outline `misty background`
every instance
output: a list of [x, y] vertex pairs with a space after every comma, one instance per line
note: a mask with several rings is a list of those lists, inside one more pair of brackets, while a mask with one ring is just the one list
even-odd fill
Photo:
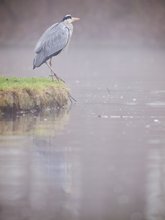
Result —
[[5, 119], [1, 121], [0, 150], [0, 219], [4, 220], [13, 219], [35, 219], [46, 220], [55, 219], [66, 220], [82, 219], [87, 220], [91, 219], [100, 220], [114, 219], [119, 220], [165, 220], [165, 214], [165, 135], [165, 0], [8, 0], [0, 0], [0, 75], [9, 76], [40, 77], [49, 77], [50, 71], [45, 64], [34, 70], [32, 68], [36, 41], [49, 26], [61, 20], [65, 14], [69, 13], [82, 20], [75, 22], [73, 35], [70, 44], [63, 53], [53, 59], [53, 69], [66, 83], [77, 102], [68, 110], [57, 116], [48, 112], [44, 116], [27, 115], [19, 116], [12, 120]]
[[90, 44], [108, 44], [114, 46], [154, 46], [165, 47], [165, 1], [161, 0], [101, 0], [67, 0], [27, 0], [0, 0], [0, 46], [9, 45], [23, 45], [34, 46], [34, 45], [41, 34], [48, 26], [59, 21], [64, 15], [68, 13], [81, 18], [81, 22], [76, 25], [75, 32], [73, 36], [76, 40], [73, 40], [74, 44], [79, 44], [83, 45]]

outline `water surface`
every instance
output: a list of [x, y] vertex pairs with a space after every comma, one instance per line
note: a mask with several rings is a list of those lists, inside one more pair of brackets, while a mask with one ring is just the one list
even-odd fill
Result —
[[[164, 179], [165, 155], [165, 135], [165, 84], [163, 80], [164, 76], [164, 53], [160, 51], [128, 51], [112, 52], [96, 50], [85, 55], [84, 50], [73, 49], [75, 53], [71, 54], [71, 63], [67, 62], [65, 68], [60, 62], [57, 68], [61, 67], [74, 95], [78, 102], [70, 107], [58, 112], [50, 111], [37, 115], [27, 115], [5, 118], [0, 120], [0, 220], [21, 220], [25, 219], [44, 220], [58, 219], [63, 220], [85, 219], [104, 220], [114, 219], [121, 220], [165, 220], [165, 183]], [[27, 63], [21, 70], [31, 64], [28, 56]], [[45, 71], [44, 67], [40, 70], [42, 75]], [[4, 65], [3, 68], [10, 68]], [[66, 75], [68, 70], [70, 75]]]

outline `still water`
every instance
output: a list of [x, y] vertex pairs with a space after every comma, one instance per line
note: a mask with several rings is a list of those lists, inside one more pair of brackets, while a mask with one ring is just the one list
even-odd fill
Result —
[[[52, 111], [48, 110], [38, 115], [25, 115], [0, 119], [0, 220], [50, 220], [54, 219], [61, 220], [71, 220], [78, 219], [87, 220], [91, 219], [96, 220], [165, 220], [165, 134], [165, 85], [163, 81], [165, 68], [163, 62], [164, 52], [152, 52], [123, 52], [109, 54], [108, 58], [101, 60], [102, 55], [90, 54], [85, 55], [83, 48], [79, 54], [80, 58], [74, 57], [75, 67], [72, 71], [76, 72], [80, 67], [80, 75], [72, 73], [70, 78], [64, 74], [72, 90], [72, 94], [78, 102], [59, 111]], [[62, 68], [65, 73], [67, 67], [71, 73], [71, 68], [67, 63], [64, 68], [61, 63], [57, 68]], [[72, 60], [76, 50], [70, 56]], [[28, 65], [28, 60], [22, 70]], [[41, 68], [41, 72], [46, 70]]]

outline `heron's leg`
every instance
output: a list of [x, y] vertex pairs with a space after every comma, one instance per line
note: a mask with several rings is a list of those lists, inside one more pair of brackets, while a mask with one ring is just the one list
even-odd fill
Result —
[[51, 66], [46, 62], [45, 61], [46, 64], [54, 75], [57, 80], [60, 81], [60, 80], [64, 82], [65, 84], [65, 81], [59, 77], [57, 75], [53, 70]]
[[59, 78], [53, 70], [52, 67], [51, 58], [48, 65], [47, 61], [46, 64], [50, 70], [51, 72], [52, 79], [53, 81], [53, 77], [54, 75], [59, 82]]
[[[54, 78], [53, 80], [54, 75], [52, 69], [50, 71], [51, 72], [50, 76], [52, 79], [53, 82]], [[52, 68], [52, 58], [50, 58], [49, 62], [49, 66]]]

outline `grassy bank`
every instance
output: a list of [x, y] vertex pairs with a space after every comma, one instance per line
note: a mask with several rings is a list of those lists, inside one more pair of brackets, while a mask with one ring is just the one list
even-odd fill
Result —
[[67, 104], [68, 100], [68, 96], [69, 94], [68, 89], [64, 83], [63, 82], [55, 81], [50, 80], [52, 79], [46, 78], [26, 78], [6, 77], [2, 77], [1, 75], [0, 80], [0, 110], [1, 114], [19, 112], [40, 111], [45, 108], [58, 108], [62, 107]]

